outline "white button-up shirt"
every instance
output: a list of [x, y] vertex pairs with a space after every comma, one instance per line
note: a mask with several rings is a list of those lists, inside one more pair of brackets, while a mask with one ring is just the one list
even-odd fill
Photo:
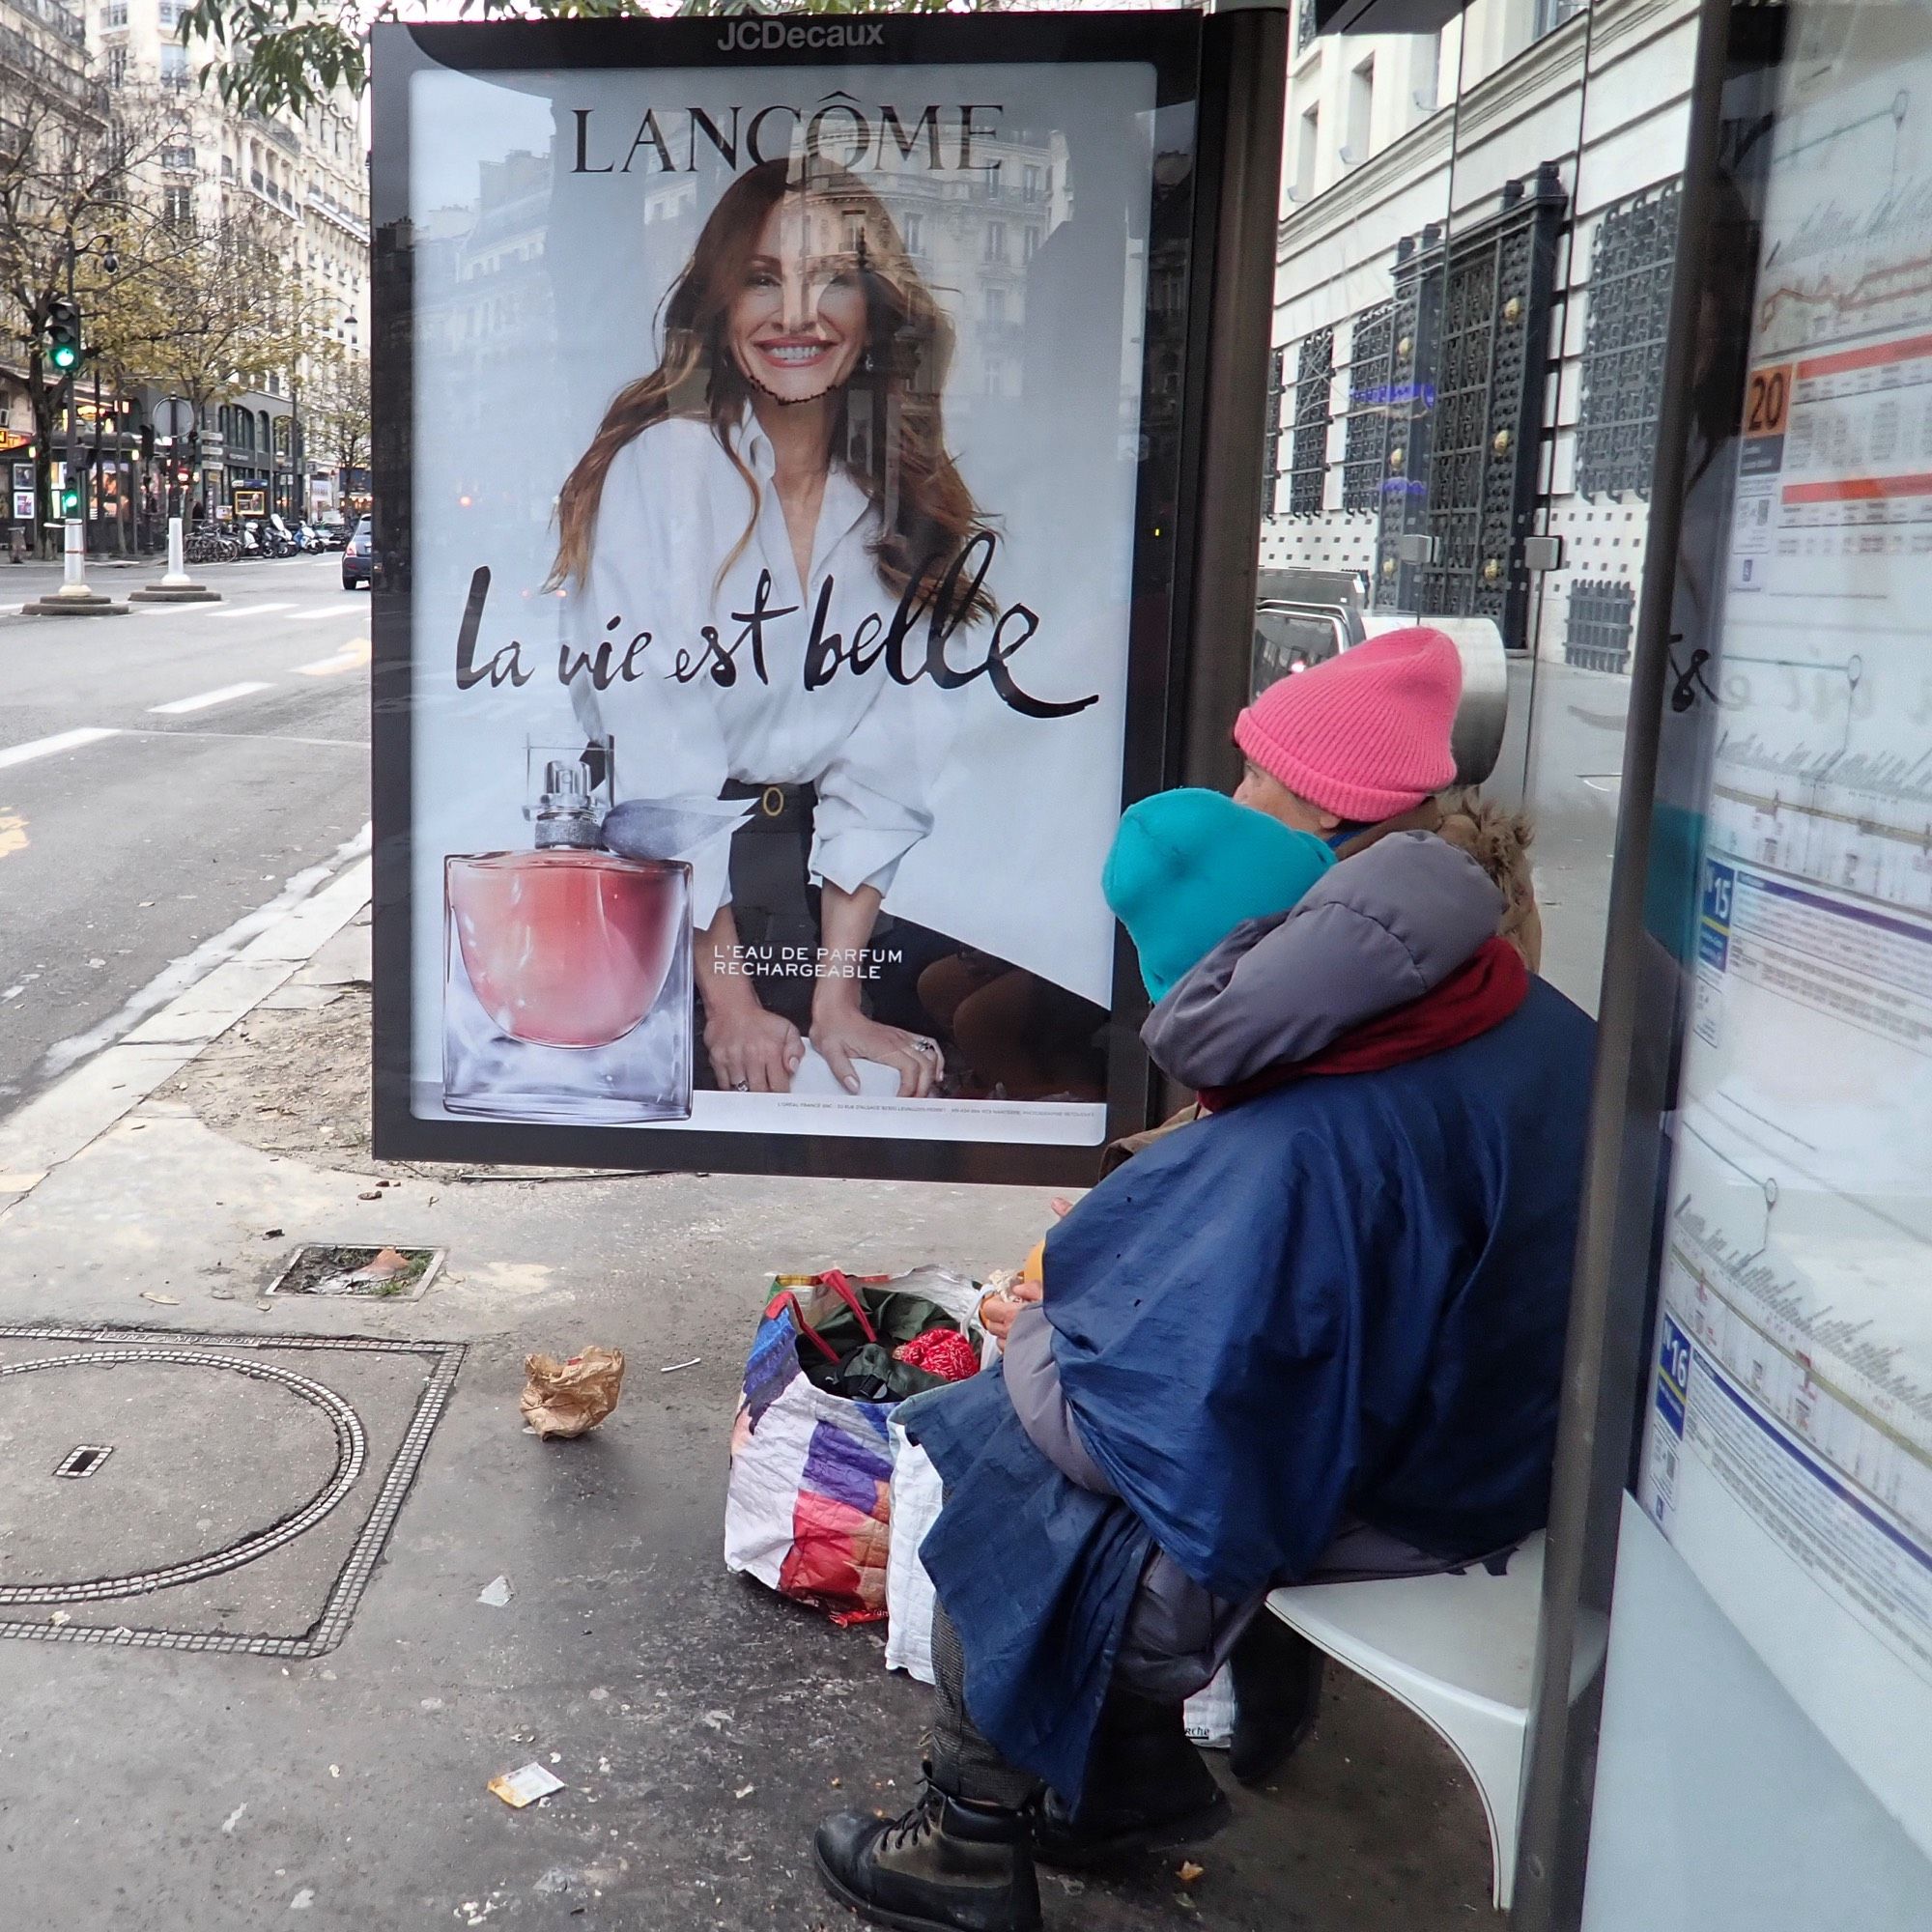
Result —
[[[724, 782], [813, 784], [818, 793], [810, 874], [851, 892], [868, 883], [887, 893], [901, 857], [931, 829], [928, 797], [949, 737], [946, 696], [927, 677], [902, 686], [877, 661], [860, 674], [844, 664], [817, 690], [804, 688], [805, 654], [822, 583], [833, 579], [824, 635], [838, 633], [848, 649], [862, 620], [876, 612], [871, 649], [900, 600], [881, 581], [867, 549], [881, 519], [859, 486], [836, 462], [827, 475], [808, 581], [802, 584], [773, 473], [773, 449], [750, 411], [733, 434], [739, 453], [759, 484], [755, 522], [751, 492], [707, 421], [672, 417], [650, 426], [618, 451], [604, 480], [587, 582], [570, 591], [565, 625], [575, 652], [610, 645], [612, 671], [640, 631], [652, 640], [631, 657], [636, 677], [611, 681], [597, 702], [613, 741], [617, 797], [684, 806], [716, 801]], [[763, 680], [747, 642], [733, 654], [734, 681], [723, 686], [710, 674], [706, 627], [725, 650], [741, 635], [762, 573], [770, 573], [767, 608], [789, 612], [763, 625]], [[695, 923], [703, 928], [729, 895], [724, 839], [695, 854]], [[907, 665], [923, 662], [924, 623], [907, 640]], [[705, 665], [685, 682], [674, 675], [682, 653], [686, 668]]]

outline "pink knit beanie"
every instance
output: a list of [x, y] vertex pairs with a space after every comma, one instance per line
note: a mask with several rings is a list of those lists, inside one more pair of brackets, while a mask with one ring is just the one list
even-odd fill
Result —
[[1369, 823], [1409, 810], [1452, 782], [1457, 773], [1450, 741], [1463, 685], [1460, 654], [1452, 639], [1436, 628], [1415, 626], [1381, 635], [1298, 674], [1283, 676], [1238, 715], [1235, 739], [1247, 759], [1309, 803], [1349, 820]]

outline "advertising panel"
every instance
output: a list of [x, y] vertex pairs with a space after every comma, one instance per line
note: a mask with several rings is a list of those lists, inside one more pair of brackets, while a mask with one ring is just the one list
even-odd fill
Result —
[[1707, 459], [1700, 474], [1728, 500], [1726, 577], [1708, 653], [1689, 638], [1672, 663], [1686, 703], [1714, 702], [1719, 720], [1704, 822], [1694, 996], [1683, 1053], [1641, 1500], [1704, 1586], [1807, 1715], [1923, 1850], [1932, 1851], [1932, 1784], [1922, 1744], [1932, 1718], [1932, 683], [1926, 668], [1932, 591], [1932, 19], [1917, 8], [1795, 6], [1769, 154], [1744, 411], [1732, 474]]
[[1194, 203], [1195, 15], [584, 22], [380, 29], [376, 45], [377, 384], [376, 554], [378, 1146], [387, 1153], [526, 1161], [1052, 1179], [1087, 1179], [1109, 1132], [1145, 1124], [1146, 1072], [1116, 1012], [1135, 1006], [1098, 878], [1123, 801], [1162, 782]]

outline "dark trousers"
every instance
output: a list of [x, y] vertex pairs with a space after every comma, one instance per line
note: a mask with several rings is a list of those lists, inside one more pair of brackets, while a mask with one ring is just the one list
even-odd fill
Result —
[[[1043, 1781], [1008, 1762], [973, 1721], [964, 1702], [964, 1654], [957, 1633], [942, 1607], [936, 1605], [932, 1634], [936, 1707], [926, 1753], [931, 1782], [943, 1794], [965, 1803], [1009, 1810], [1023, 1810], [1043, 1795]], [[1156, 1789], [1171, 1789], [1189, 1765], [1200, 1776], [1199, 1761], [1184, 1730], [1183, 1696], [1141, 1695], [1117, 1674], [1101, 1710], [1081, 1814], [1140, 1793], [1143, 1782], [1152, 1771]]]
[[927, 1753], [932, 1785], [952, 1799], [1011, 1810], [1023, 1809], [1042, 1793], [1041, 1781], [1008, 1763], [973, 1721], [964, 1704], [965, 1662], [959, 1636], [943, 1607], [935, 1603], [932, 1632], [935, 1701], [933, 1721]]

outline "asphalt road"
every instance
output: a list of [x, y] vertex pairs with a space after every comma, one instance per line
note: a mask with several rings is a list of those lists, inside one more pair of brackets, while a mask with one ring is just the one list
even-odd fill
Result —
[[[337, 555], [210, 566], [193, 573], [225, 599], [214, 605], [135, 606], [130, 615], [89, 620], [17, 615], [20, 602], [54, 587], [59, 570], [0, 566], [0, 1115], [143, 1017], [248, 935], [234, 927], [362, 836], [368, 815], [368, 595], [341, 589]], [[91, 572], [95, 585], [119, 599], [160, 572], [158, 565]]]

